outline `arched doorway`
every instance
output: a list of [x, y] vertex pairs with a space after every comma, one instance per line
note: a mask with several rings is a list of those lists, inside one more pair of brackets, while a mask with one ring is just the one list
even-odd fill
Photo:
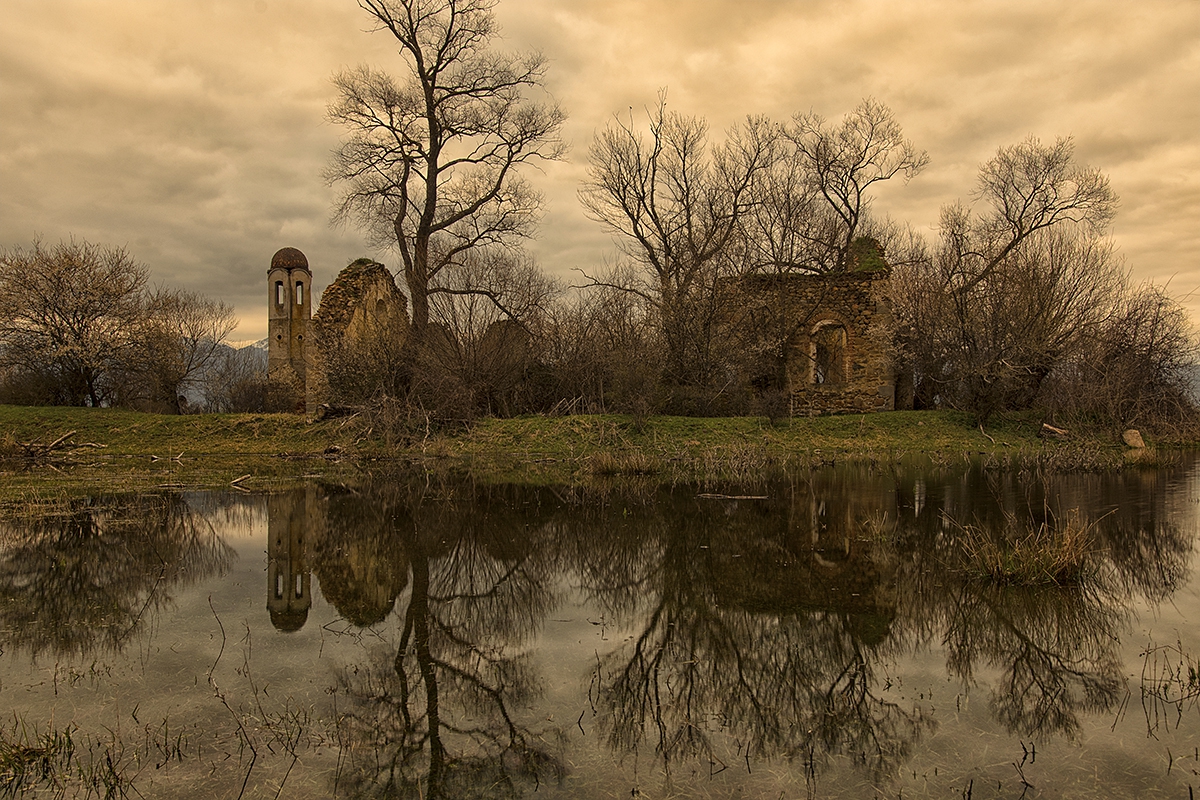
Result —
[[812, 362], [811, 383], [816, 386], [837, 386], [847, 383], [847, 329], [838, 321], [830, 320], [815, 325], [811, 335], [811, 356]]

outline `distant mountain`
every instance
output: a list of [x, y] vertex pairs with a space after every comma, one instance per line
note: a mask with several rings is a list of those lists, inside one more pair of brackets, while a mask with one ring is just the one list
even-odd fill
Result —
[[1193, 364], [1188, 369], [1188, 382], [1191, 392], [1193, 400], [1200, 402], [1200, 364]]
[[232, 357], [248, 366], [265, 372], [268, 364], [268, 338], [248, 343], [231, 345]]

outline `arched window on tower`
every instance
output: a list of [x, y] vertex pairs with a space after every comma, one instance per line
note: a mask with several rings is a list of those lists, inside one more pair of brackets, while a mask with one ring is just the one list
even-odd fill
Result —
[[285, 292], [284, 283], [278, 280], [275, 284], [275, 302], [277, 306], [283, 306], [285, 302]]
[[304, 299], [304, 284], [301, 282], [297, 282], [295, 286], [296, 302], [297, 305], [303, 305]]
[[846, 358], [847, 337], [845, 328], [839, 324], [831, 321], [817, 325], [812, 334], [812, 359], [813, 363], [812, 380], [813, 385], [835, 386], [843, 384], [847, 381]]

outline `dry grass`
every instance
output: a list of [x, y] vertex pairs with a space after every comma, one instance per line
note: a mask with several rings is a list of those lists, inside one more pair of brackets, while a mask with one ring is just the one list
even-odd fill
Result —
[[[229, 414], [164, 416], [114, 409], [23, 408], [0, 406], [0, 502], [16, 498], [48, 481], [86, 490], [229, 486], [234, 479], [246, 479], [238, 488], [261, 488], [308, 475], [342, 471], [377, 462], [419, 463], [430, 469], [461, 469], [487, 480], [528, 483], [571, 483], [612, 476], [652, 476], [667, 481], [755, 483], [791, 470], [857, 460], [888, 461], [909, 456], [928, 458], [939, 464], [984, 457], [993, 468], [1016, 467], [1048, 472], [1121, 466], [1125, 458], [1121, 446], [1099, 440], [1065, 444], [1039, 441], [1040, 417], [1003, 417], [986, 436], [966, 416], [952, 412], [902, 412], [786, 420], [773, 427], [760, 418], [627, 417], [622, 415], [538, 416], [477, 420], [467, 425], [434, 419], [419, 409], [394, 401], [380, 401], [347, 414], [310, 423], [292, 414]], [[30, 445], [61, 443], [53, 457], [28, 458]]]
[[656, 459], [641, 451], [609, 451], [597, 452], [591, 455], [587, 462], [588, 469], [593, 475], [614, 477], [619, 476], [630, 476], [653, 475], [658, 474], [662, 469], [662, 464]]
[[0, 432], [0, 461], [7, 460], [16, 460], [24, 457], [24, 449], [13, 434], [9, 431]]
[[999, 536], [987, 527], [954, 523], [960, 533], [959, 539], [967, 572], [999, 583], [1013, 585], [1078, 585], [1086, 578], [1096, 542], [1095, 524], [1080, 518], [1077, 512], [1073, 512], [1064, 520], [1043, 522], [1035, 527], [1023, 526], [1012, 517]]
[[69, 772], [75, 752], [71, 726], [64, 730], [45, 733], [32, 732], [15, 721], [11, 729], [0, 730], [0, 788], [6, 796], [14, 796], [33, 790], [37, 787], [56, 789], [63, 787], [65, 773]]

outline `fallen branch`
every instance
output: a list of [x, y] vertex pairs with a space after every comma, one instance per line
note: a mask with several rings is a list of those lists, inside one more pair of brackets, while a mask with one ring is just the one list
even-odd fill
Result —
[[46, 451], [52, 451], [62, 445], [68, 438], [77, 432], [73, 430], [65, 434], [64, 434], [50, 444], [46, 446]]
[[[71, 430], [56, 439], [48, 444], [43, 444], [37, 441], [25, 442], [17, 442], [15, 446], [19, 447], [25, 459], [32, 461], [40, 461], [44, 460], [53, 454], [60, 451], [68, 451], [80, 446], [68, 440], [78, 431]], [[101, 445], [89, 445], [97, 448]]]
[[1053, 426], [1047, 423], [1043, 423], [1039, 433], [1040, 438], [1047, 438], [1059, 440], [1066, 440], [1071, 436], [1068, 430]]
[[768, 500], [769, 496], [730, 495], [710, 493], [702, 493], [697, 495], [697, 498], [708, 499], [737, 500]]

